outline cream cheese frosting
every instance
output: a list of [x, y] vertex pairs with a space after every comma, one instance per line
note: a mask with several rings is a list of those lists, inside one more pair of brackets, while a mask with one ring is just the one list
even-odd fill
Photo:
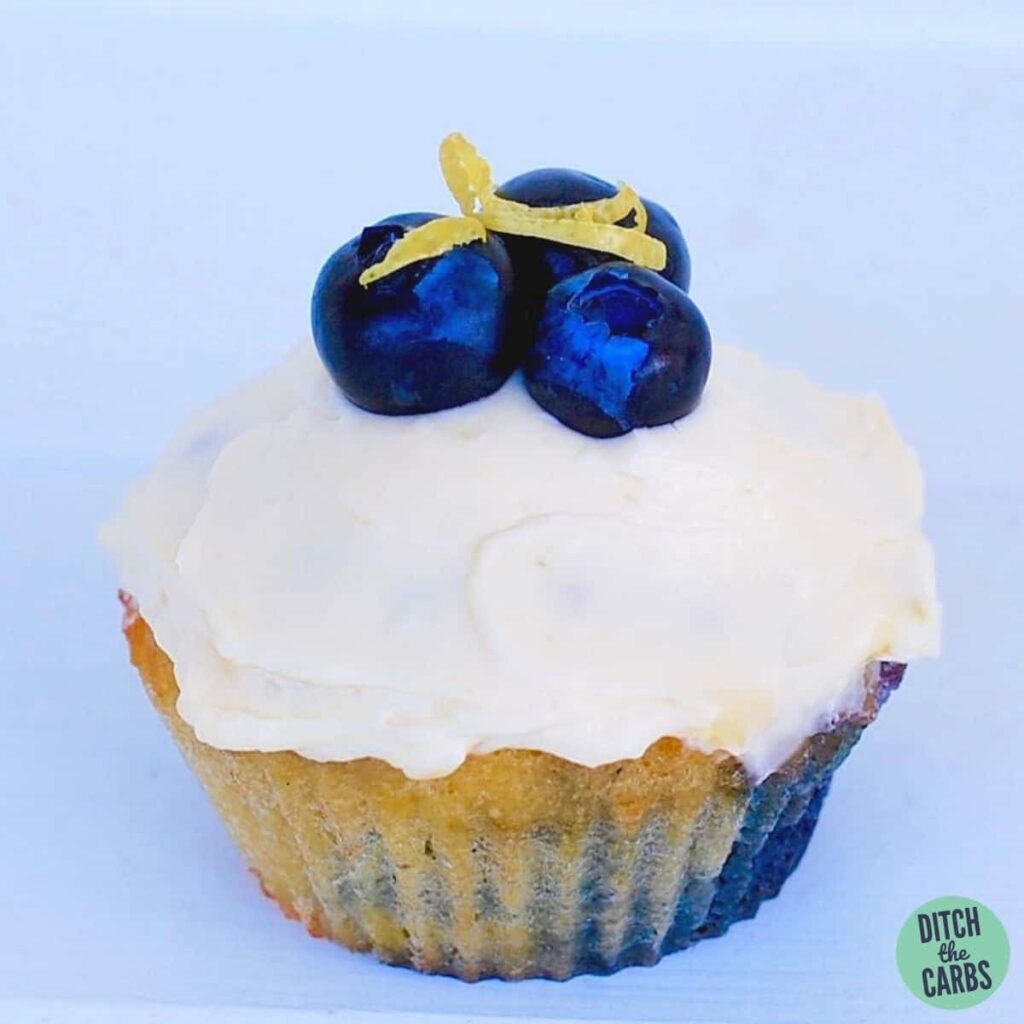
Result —
[[416, 778], [444, 776], [470, 755], [508, 747], [542, 750], [590, 766], [640, 755], [657, 738], [674, 735], [700, 749], [729, 751], [757, 781], [775, 769], [808, 735], [861, 705], [865, 672], [875, 660], [903, 661], [938, 654], [939, 620], [931, 549], [921, 530], [923, 480], [915, 455], [900, 438], [879, 401], [827, 392], [796, 372], [774, 369], [747, 352], [720, 344], [701, 406], [680, 422], [600, 442], [568, 430], [532, 403], [518, 378], [490, 398], [440, 413], [408, 417], [370, 415], [347, 402], [306, 343], [281, 366], [193, 418], [103, 532], [119, 563], [121, 578], [175, 666], [181, 715], [204, 742], [224, 749], [291, 750], [320, 761], [378, 756]]

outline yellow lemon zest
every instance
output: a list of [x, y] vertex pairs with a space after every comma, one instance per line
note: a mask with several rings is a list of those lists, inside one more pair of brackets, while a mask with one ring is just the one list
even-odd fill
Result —
[[629, 185], [620, 182], [618, 190], [613, 196], [602, 199], [558, 206], [538, 207], [493, 195], [486, 198], [482, 204], [484, 215], [516, 216], [548, 220], [567, 220], [607, 224], [614, 224], [634, 213], [636, 218], [635, 226], [639, 231], [646, 228], [647, 214], [638, 194]]
[[474, 213], [477, 201], [482, 202], [493, 193], [494, 186], [491, 169], [487, 161], [481, 157], [473, 145], [460, 133], [451, 133], [442, 140], [439, 152], [441, 170], [447, 186], [465, 216]]
[[[552, 207], [537, 207], [496, 196], [490, 165], [460, 132], [447, 135], [440, 144], [439, 155], [442, 177], [464, 216], [440, 218], [412, 230], [392, 245], [382, 261], [364, 270], [358, 280], [364, 287], [413, 262], [439, 256], [457, 246], [485, 239], [487, 229], [509, 234], [533, 237], [609, 253], [656, 271], [666, 266], [667, 252], [663, 242], [646, 234], [648, 215], [642, 200], [632, 187], [620, 181], [616, 193], [604, 199]], [[633, 215], [635, 224], [627, 228], [617, 223]]]
[[613, 254], [637, 264], [655, 270], [661, 270], [666, 266], [667, 252], [664, 243], [633, 228], [578, 220], [554, 220], [493, 210], [485, 209], [480, 217], [488, 229], [509, 234], [533, 237]]
[[381, 261], [365, 269], [359, 277], [359, 283], [364, 287], [412, 263], [441, 255], [455, 247], [486, 238], [486, 229], [481, 220], [475, 217], [452, 216], [436, 219], [412, 229], [394, 243]]
[[[628, 200], [632, 211], [635, 215], [635, 230], [642, 234], [646, 233], [648, 222], [647, 210], [639, 196], [632, 187], [623, 182], [619, 182], [620, 195], [625, 197], [623, 201]], [[623, 218], [614, 218], [618, 220]]]

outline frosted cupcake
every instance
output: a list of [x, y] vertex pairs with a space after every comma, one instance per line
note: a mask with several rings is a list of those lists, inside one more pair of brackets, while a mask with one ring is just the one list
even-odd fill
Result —
[[938, 653], [938, 617], [931, 550], [921, 531], [922, 485], [918, 463], [877, 401], [834, 394], [741, 350], [715, 344], [689, 295], [689, 255], [673, 218], [631, 189], [568, 171], [536, 171], [494, 188], [486, 163], [457, 135], [442, 145], [442, 162], [462, 216], [400, 215], [366, 229], [327, 263], [314, 290], [314, 337], [275, 370], [196, 416], [105, 529], [126, 589], [125, 634], [149, 694], [267, 893], [312, 932], [395, 963], [465, 978], [562, 977], [647, 963], [724, 930], [776, 894], [805, 851], [833, 773], [914, 659]]

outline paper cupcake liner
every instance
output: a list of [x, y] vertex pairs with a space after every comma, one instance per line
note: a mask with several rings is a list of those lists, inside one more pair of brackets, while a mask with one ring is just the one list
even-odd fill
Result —
[[267, 894], [317, 936], [329, 937], [351, 949], [370, 951], [386, 962], [473, 980], [491, 977], [564, 979], [580, 973], [609, 973], [630, 965], [652, 963], [755, 914], [761, 902], [776, 895], [807, 847], [834, 771], [902, 676], [903, 665], [882, 663], [868, 672], [862, 711], [811, 737], [785, 765], [754, 788], [734, 757], [693, 752], [675, 739], [661, 739], [640, 758], [589, 769], [541, 752], [509, 750], [472, 758], [445, 779], [415, 781], [378, 759], [321, 764], [290, 753], [230, 752], [203, 745], [176, 712], [178, 690], [171, 664], [140, 617], [130, 615], [124, 629], [147, 690]]

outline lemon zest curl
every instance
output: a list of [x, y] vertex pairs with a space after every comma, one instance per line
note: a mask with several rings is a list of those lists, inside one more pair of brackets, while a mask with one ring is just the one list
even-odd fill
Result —
[[455, 132], [443, 138], [439, 150], [439, 160], [443, 177], [448, 188], [464, 215], [472, 215], [478, 204], [493, 196], [494, 184], [490, 165], [461, 133]]
[[476, 217], [453, 217], [437, 218], [413, 229], [394, 242], [382, 260], [368, 267], [360, 274], [359, 283], [364, 287], [412, 263], [442, 255], [457, 246], [486, 239], [486, 230], [482, 222]]
[[488, 215], [485, 211], [483, 222], [488, 228], [504, 233], [538, 238], [608, 253], [652, 269], [662, 269], [665, 264], [665, 247], [661, 241], [631, 228], [582, 220], [556, 220], [517, 215], [513, 216]]
[[[412, 263], [444, 254], [456, 246], [487, 239], [487, 230], [542, 239], [611, 254], [656, 271], [665, 268], [668, 253], [663, 241], [646, 234], [648, 215], [642, 200], [633, 188], [621, 181], [614, 195], [603, 199], [551, 207], [536, 207], [497, 196], [490, 165], [463, 135], [452, 132], [441, 141], [439, 157], [442, 175], [463, 216], [438, 218], [411, 230], [394, 243], [382, 260], [364, 270], [358, 280], [364, 287]], [[632, 216], [634, 223], [628, 227], [620, 223]]]

